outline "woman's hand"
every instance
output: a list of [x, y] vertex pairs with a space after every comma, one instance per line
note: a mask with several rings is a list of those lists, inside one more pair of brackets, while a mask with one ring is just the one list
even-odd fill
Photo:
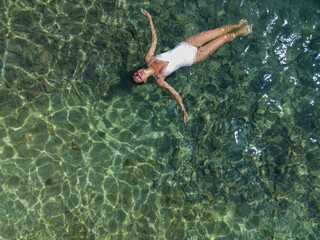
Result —
[[183, 117], [185, 125], [186, 125], [189, 119], [187, 113], [185, 109], [181, 110], [183, 111], [184, 117]]
[[152, 17], [150, 15], [145, 9], [141, 8], [141, 10], [142, 14], [146, 16], [148, 19]]

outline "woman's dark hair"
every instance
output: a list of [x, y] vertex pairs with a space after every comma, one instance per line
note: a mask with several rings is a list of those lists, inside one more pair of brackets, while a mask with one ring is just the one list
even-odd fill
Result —
[[145, 83], [146, 82], [140, 82], [138, 83], [134, 81], [133, 75], [132, 73], [131, 80], [132, 82], [137, 85], [141, 85]]

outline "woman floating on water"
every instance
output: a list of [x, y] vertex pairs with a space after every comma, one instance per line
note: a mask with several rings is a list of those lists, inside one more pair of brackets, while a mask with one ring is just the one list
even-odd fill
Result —
[[192, 36], [180, 43], [173, 49], [164, 53], [154, 56], [157, 42], [157, 38], [154, 26], [150, 14], [145, 10], [141, 8], [141, 12], [146, 16], [149, 21], [152, 39], [151, 45], [149, 50], [145, 57], [145, 62], [148, 67], [147, 69], [141, 69], [133, 74], [132, 79], [136, 84], [142, 84], [147, 82], [148, 77], [152, 76], [156, 79], [156, 83], [161, 87], [168, 89], [172, 93], [179, 104], [184, 115], [184, 123], [186, 124], [188, 120], [188, 115], [178, 92], [164, 80], [166, 77], [181, 67], [190, 66], [195, 63], [202, 61], [206, 58], [226, 42], [230, 42], [238, 36], [246, 36], [252, 32], [252, 27], [247, 22], [247, 20], [241, 20], [237, 25], [225, 25], [221, 27], [203, 32]]

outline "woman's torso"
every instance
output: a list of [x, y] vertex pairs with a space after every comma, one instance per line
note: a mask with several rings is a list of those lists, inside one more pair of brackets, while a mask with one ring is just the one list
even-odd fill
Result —
[[186, 44], [186, 43], [183, 42], [179, 44], [174, 48], [168, 51], [158, 55], [153, 59], [149, 65], [149, 66], [154, 63], [158, 70], [159, 75], [155, 75], [158, 77], [163, 76], [167, 76], [169, 75], [181, 67], [190, 66], [193, 64], [193, 60], [196, 54], [197, 50], [197, 48]]

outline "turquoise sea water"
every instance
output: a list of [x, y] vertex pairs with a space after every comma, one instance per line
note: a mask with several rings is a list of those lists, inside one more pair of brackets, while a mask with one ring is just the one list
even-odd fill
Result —
[[[319, 239], [320, 231], [320, 128], [319, 106], [320, 64], [320, 1], [218, 1], [208, 0], [186, 1], [150, 1], [73, 0], [67, 1], [43, 0], [31, 1], [0, 0], [0, 222], [0, 239], [258, 239]], [[144, 56], [151, 41], [148, 23], [140, 11], [141, 7], [147, 9], [153, 17], [158, 36], [158, 53], [168, 50], [191, 35], [226, 24], [233, 24], [245, 17], [253, 26], [253, 34], [227, 43], [205, 61], [172, 74], [167, 80], [181, 94], [190, 118], [188, 125], [184, 126], [179, 106], [170, 94], [157, 86], [153, 80], [142, 86], [134, 86], [130, 80], [131, 73], [143, 66]]]

